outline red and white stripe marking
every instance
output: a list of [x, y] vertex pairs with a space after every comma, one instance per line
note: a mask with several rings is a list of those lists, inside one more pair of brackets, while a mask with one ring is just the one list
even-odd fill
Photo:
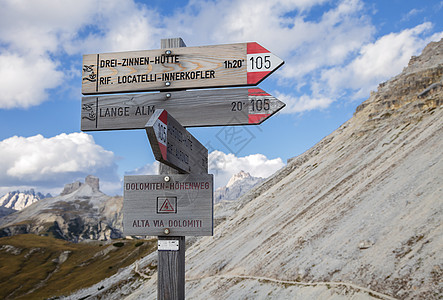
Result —
[[167, 160], [167, 118], [168, 114], [167, 111], [163, 111], [157, 120], [155, 121], [154, 126], [154, 131], [158, 141], [158, 143], [163, 159]]
[[[253, 113], [251, 109], [249, 109], [248, 118], [248, 123], [251, 124], [259, 124], [265, 119], [267, 118], [272, 114], [268, 113], [262, 113], [254, 112]], [[248, 96], [249, 100], [254, 99], [258, 97], [267, 97], [271, 96], [270, 94], [261, 89], [249, 89], [248, 92]]]
[[257, 43], [255, 42], [247, 43], [247, 84], [257, 84], [285, 62], [284, 61]]

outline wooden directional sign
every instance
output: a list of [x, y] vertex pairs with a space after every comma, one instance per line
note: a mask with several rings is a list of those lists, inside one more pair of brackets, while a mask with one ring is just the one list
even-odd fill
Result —
[[240, 86], [256, 85], [278, 68], [285, 62], [257, 43], [251, 42], [247, 43], [194, 47], [186, 47], [156, 50], [123, 52], [117, 53], [89, 54], [83, 56], [82, 93], [86, 95], [112, 93], [142, 91], [155, 91], [173, 89], [187, 89], [217, 87]]
[[159, 161], [183, 173], [189, 173], [200, 174], [208, 172], [208, 150], [165, 110], [161, 109], [155, 111], [152, 116], [146, 124], [146, 130], [155, 158]]
[[213, 174], [172, 174], [164, 175], [124, 176], [123, 224], [124, 235], [141, 235], [164, 236], [166, 229], [170, 236], [213, 236]]
[[116, 130], [129, 129], [144, 129], [147, 122], [156, 109], [166, 109], [183, 127], [210, 126], [241, 125], [260, 124], [284, 107], [284, 103], [259, 88], [239, 88], [235, 89], [203, 90], [137, 94], [114, 95], [83, 97], [82, 101], [81, 124], [81, 130], [86, 131]]

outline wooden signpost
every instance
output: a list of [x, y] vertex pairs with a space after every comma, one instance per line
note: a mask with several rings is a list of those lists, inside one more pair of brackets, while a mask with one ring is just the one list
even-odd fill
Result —
[[257, 85], [285, 62], [256, 42], [245, 43], [195, 47], [185, 47], [143, 51], [135, 51], [114, 53], [88, 54], [83, 56], [82, 93], [86, 95], [122, 92], [150, 91], [219, 87], [246, 86]]
[[140, 175], [130, 176], [125, 176], [124, 181], [123, 225], [126, 235], [144, 235], [161, 236], [165, 235], [176, 236], [213, 236], [213, 174], [170, 174], [168, 175], [158, 175], [144, 176]]
[[260, 124], [282, 109], [286, 105], [260, 88], [237, 88], [235, 89], [180, 91], [172, 92], [97, 96], [82, 97], [82, 106], [81, 129], [85, 131], [139, 129], [144, 129], [147, 122], [156, 109], [165, 109], [184, 127], [218, 126], [235, 125], [255, 125]]
[[162, 163], [174, 168], [182, 173], [205, 174], [208, 172], [208, 150], [164, 109], [156, 110], [146, 125], [146, 130], [155, 158]]
[[162, 50], [155, 50], [83, 55], [82, 94], [89, 95], [144, 91], [165, 91], [160, 93], [92, 96], [82, 98], [81, 129], [87, 131], [126, 129], [145, 129], [155, 157], [160, 163], [160, 175], [142, 176], [124, 176], [123, 228], [126, 235], [158, 235], [158, 286], [157, 299], [162, 300], [185, 299], [185, 236], [192, 235], [198, 236], [213, 235], [213, 175], [208, 174], [208, 150], [183, 127], [239, 125], [258, 125], [283, 108], [285, 104], [257, 87], [232, 89], [183, 91], [186, 89], [198, 89], [212, 87], [234, 87], [256, 85], [285, 63], [256, 42], [187, 48], [183, 41], [179, 39], [162, 39]]

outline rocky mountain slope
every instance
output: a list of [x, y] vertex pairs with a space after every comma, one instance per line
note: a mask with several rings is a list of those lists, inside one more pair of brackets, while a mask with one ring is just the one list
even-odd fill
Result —
[[[401, 74], [384, 83], [359, 107], [351, 119], [308, 151], [288, 162], [287, 166], [236, 202], [235, 212], [215, 228], [215, 236], [200, 239], [186, 251], [186, 294], [188, 299], [377, 299], [440, 299], [443, 295], [443, 163], [441, 152], [443, 145], [443, 40], [427, 45], [420, 57], [413, 57]], [[156, 299], [156, 281], [155, 276], [126, 299]], [[101, 295], [114, 300], [122, 295], [115, 294]]]
[[51, 197], [51, 194], [44, 195], [38, 192], [36, 193], [32, 188], [31, 190], [22, 192], [18, 191], [13, 191], [6, 194], [0, 197], [0, 207], [3, 207], [15, 210], [21, 210], [35, 202], [45, 198]]
[[91, 239], [107, 240], [111, 238], [118, 238], [122, 236], [122, 217], [121, 213], [122, 203], [122, 197], [111, 197], [104, 194], [99, 190], [99, 179], [92, 176], [87, 176], [84, 183], [78, 182], [67, 184], [62, 192], [59, 196], [52, 198], [46, 198], [36, 202], [20, 211], [4, 217], [0, 219], [0, 237], [14, 235], [24, 233], [31, 233], [43, 235], [48, 235], [75, 242]]
[[230, 179], [226, 186], [216, 189], [214, 193], [214, 202], [217, 203], [221, 201], [232, 201], [237, 199], [248, 191], [256, 185], [262, 182], [265, 178], [251, 176], [248, 172], [241, 171], [238, 173], [233, 175]]
[[15, 212], [16, 212], [16, 210], [8, 208], [7, 208], [0, 206], [0, 218], [4, 217], [5, 216], [9, 215]]

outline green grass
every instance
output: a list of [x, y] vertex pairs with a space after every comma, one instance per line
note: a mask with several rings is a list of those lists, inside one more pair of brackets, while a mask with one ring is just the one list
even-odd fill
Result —
[[[10, 245], [22, 251], [18, 255], [8, 252], [4, 249], [0, 251], [0, 298], [21, 299], [43, 299], [56, 296], [67, 295], [76, 290], [90, 286], [114, 274], [121, 268], [129, 265], [138, 259], [154, 251], [157, 243], [153, 240], [145, 241], [142, 245], [136, 246], [141, 241], [133, 240], [114, 240], [121, 247], [116, 247], [111, 243], [105, 246], [102, 242], [80, 243], [76, 244], [51, 237], [39, 236], [31, 234], [24, 234], [15, 236], [0, 238], [0, 248], [5, 245]], [[56, 261], [64, 251], [70, 251], [68, 258], [64, 263], [60, 264]]]

